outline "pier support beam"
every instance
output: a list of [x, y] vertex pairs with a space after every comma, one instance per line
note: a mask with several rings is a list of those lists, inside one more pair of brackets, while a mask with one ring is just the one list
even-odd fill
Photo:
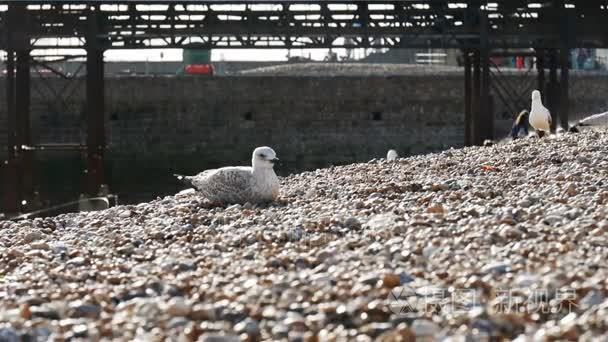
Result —
[[2, 209], [4, 213], [16, 213], [23, 210], [25, 205], [30, 203], [34, 193], [33, 170], [33, 152], [23, 148], [24, 145], [31, 145], [30, 108], [30, 41], [27, 34], [29, 22], [25, 5], [9, 5], [6, 18], [6, 38], [7, 46], [6, 75], [7, 142], [7, 159], [3, 163], [3, 176]]
[[544, 104], [548, 103], [547, 102], [548, 94], [546, 93], [545, 70], [545, 50], [537, 49], [536, 52], [536, 58], [537, 80], [537, 88], [541, 93], [541, 98]]
[[[473, 145], [482, 145], [485, 139], [493, 139], [494, 135], [494, 115], [491, 102], [490, 93], [490, 57], [489, 34], [487, 24], [487, 13], [483, 11], [480, 14], [480, 35], [479, 48], [475, 50], [473, 60], [473, 68], [471, 118], [471, 133], [470, 143]], [[468, 71], [465, 70], [465, 78]]]
[[478, 50], [475, 50], [473, 57], [473, 66], [472, 93], [471, 130], [472, 134], [471, 139], [471, 145], [480, 145], [482, 140], [481, 139], [481, 130], [480, 123], [481, 125], [480, 114], [480, 86], [481, 82], [480, 59], [480, 55]]
[[[560, 51], [560, 62], [561, 66], [560, 79], [560, 92], [559, 99], [560, 97], [559, 108], [559, 124], [564, 130], [568, 130], [569, 104], [569, 59], [570, 51], [565, 45]], [[555, 126], [558, 120], [557, 115], [553, 115], [553, 125]]]
[[555, 49], [551, 49], [549, 52], [549, 82], [547, 86], [547, 96], [545, 97], [546, 101], [546, 106], [549, 110], [553, 118], [551, 128], [554, 131], [557, 123], [559, 102], [558, 93], [559, 85], [557, 79], [557, 53]]
[[21, 203], [21, 174], [19, 171], [19, 163], [17, 150], [18, 140], [18, 130], [15, 106], [15, 54], [13, 50], [8, 50], [6, 62], [6, 99], [7, 121], [7, 159], [3, 164], [3, 196], [2, 200], [3, 212], [8, 213], [15, 213], [19, 211]]
[[16, 91], [15, 96], [15, 108], [17, 115], [18, 145], [17, 149], [20, 156], [21, 185], [22, 199], [27, 209], [39, 209], [31, 207], [34, 194], [34, 151], [22, 148], [25, 146], [32, 146], [30, 116], [30, 50], [21, 50], [16, 52], [16, 74], [15, 87]]
[[[559, 125], [565, 130], [569, 129], [568, 121], [569, 113], [569, 87], [570, 47], [573, 45], [572, 42], [576, 41], [576, 29], [575, 25], [576, 21], [570, 10], [565, 7], [565, 0], [559, 0], [557, 1], [561, 19], [560, 28], [560, 56], [559, 58], [561, 70], [560, 75], [560, 92], [559, 96], [560, 100], [559, 111]], [[554, 116], [554, 121], [558, 121], [556, 116]]]
[[486, 11], [482, 11], [480, 15], [480, 54], [481, 72], [480, 95], [480, 113], [481, 123], [479, 140], [475, 143], [480, 146], [487, 139], [494, 139], [494, 113], [491, 105], [490, 92], [490, 51], [489, 40], [488, 19]]
[[464, 77], [465, 107], [464, 112], [464, 146], [471, 146], [472, 142], [472, 78], [472, 72], [471, 70], [472, 66], [470, 52], [467, 48], [463, 51]]
[[88, 18], [88, 28], [86, 44], [86, 51], [87, 55], [86, 66], [87, 70], [86, 81], [86, 105], [87, 127], [87, 151], [86, 188], [89, 195], [96, 196], [99, 191], [100, 187], [104, 182], [104, 152], [105, 148], [104, 105], [105, 98], [104, 93], [104, 67], [103, 56], [104, 52], [102, 44], [98, 41], [97, 34], [99, 31], [99, 18], [97, 14], [97, 8], [93, 7], [90, 11]]

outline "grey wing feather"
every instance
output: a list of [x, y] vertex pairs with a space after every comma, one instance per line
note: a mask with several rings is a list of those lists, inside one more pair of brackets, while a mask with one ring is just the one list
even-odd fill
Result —
[[190, 176], [184, 177], [189, 180], [192, 185], [196, 188], [199, 189], [205, 186], [206, 179], [214, 172], [217, 170], [215, 169], [211, 169], [201, 172], [194, 176]]
[[192, 177], [192, 184], [202, 193], [211, 200], [229, 202], [239, 202], [245, 200], [251, 196], [251, 172], [248, 168], [231, 167], [213, 170], [208, 170]]
[[550, 111], [545, 107], [543, 107], [543, 108], [548, 119], [549, 125], [551, 125], [552, 121], [552, 117]]
[[198, 189], [200, 184], [198, 184], [197, 185], [207, 172], [208, 173], [215, 171], [215, 169], [211, 169], [202, 172], [195, 176], [187, 176], [179, 174], [173, 174], [177, 179], [185, 184]]

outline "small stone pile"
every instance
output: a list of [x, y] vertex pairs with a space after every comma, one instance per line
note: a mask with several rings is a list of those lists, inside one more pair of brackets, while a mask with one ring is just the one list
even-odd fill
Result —
[[448, 336], [478, 340], [500, 337], [517, 340], [608, 340], [608, 178], [608, 133], [600, 130], [540, 139], [532, 138], [492, 146], [463, 148], [388, 162], [383, 159], [302, 173], [283, 178], [281, 201], [267, 206], [237, 205], [214, 207], [193, 193], [183, 193], [145, 203], [115, 207], [104, 211], [72, 214], [17, 222], [0, 222], [0, 341], [83, 339], [89, 340], [190, 341], [286, 340], [295, 341], [400, 341], [439, 340]]
[[463, 71], [462, 67], [442, 65], [402, 64], [376, 63], [320, 63], [291, 63], [245, 70], [238, 72], [242, 76], [325, 76], [329, 77], [342, 76], [395, 76], [449, 74], [462, 75]]

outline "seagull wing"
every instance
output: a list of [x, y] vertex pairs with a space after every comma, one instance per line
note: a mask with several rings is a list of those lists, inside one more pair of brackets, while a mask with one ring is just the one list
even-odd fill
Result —
[[552, 123], [552, 117], [550, 112], [546, 107], [542, 106], [542, 110], [544, 113], [547, 119], [548, 124], [549, 124], [550, 127]]
[[250, 167], [226, 167], [218, 169], [204, 171], [191, 178], [191, 182], [200, 192], [211, 200], [227, 202], [238, 202], [245, 201], [251, 196], [251, 188], [252, 172]]
[[191, 183], [194, 187], [198, 189], [204, 187], [207, 179], [209, 177], [219, 170], [215, 169], [210, 169], [201, 172], [198, 174], [194, 176], [190, 176], [186, 177]]

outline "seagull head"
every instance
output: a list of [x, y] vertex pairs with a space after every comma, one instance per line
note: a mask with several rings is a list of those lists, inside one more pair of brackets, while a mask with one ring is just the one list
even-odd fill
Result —
[[386, 159], [390, 161], [392, 161], [398, 158], [398, 154], [395, 149], [391, 149], [387, 152], [387, 156]]
[[275, 152], [272, 148], [265, 146], [259, 147], [254, 150], [252, 156], [252, 164], [253, 168], [273, 168], [275, 162], [279, 160], [276, 156]]
[[532, 101], [540, 101], [541, 99], [541, 95], [540, 91], [536, 90], [532, 91]]

